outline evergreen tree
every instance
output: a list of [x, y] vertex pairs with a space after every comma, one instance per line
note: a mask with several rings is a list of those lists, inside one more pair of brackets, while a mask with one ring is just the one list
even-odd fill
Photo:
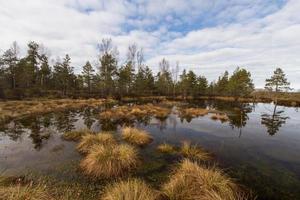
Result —
[[228, 95], [228, 89], [229, 75], [228, 71], [225, 71], [225, 73], [223, 75], [219, 77], [217, 82], [216, 83], [214, 88], [214, 92], [219, 95]]
[[121, 96], [125, 95], [129, 95], [131, 90], [132, 90], [133, 80], [134, 76], [133, 69], [130, 61], [129, 63], [128, 63], [120, 68], [118, 74], [118, 87], [119, 93]]
[[197, 79], [197, 93], [200, 95], [205, 95], [207, 93], [208, 83], [207, 79], [203, 76], [199, 76]]
[[267, 89], [269, 91], [274, 92], [276, 93], [290, 90], [290, 84], [285, 76], [285, 74], [281, 68], [277, 68], [274, 72], [270, 79], [266, 79], [265, 89]]
[[83, 65], [82, 78], [83, 84], [87, 85], [88, 89], [88, 93], [90, 94], [91, 93], [91, 89], [93, 76], [93, 72], [95, 71], [89, 61], [88, 60], [84, 66]]
[[40, 57], [38, 52], [39, 48], [39, 46], [36, 42], [32, 41], [28, 43], [28, 48], [26, 60], [25, 70], [25, 74], [27, 82], [27, 87], [34, 86], [38, 83], [38, 78], [39, 68], [38, 63], [39, 65], [39, 57]]
[[160, 70], [157, 75], [156, 86], [157, 90], [160, 95], [167, 95], [171, 94], [172, 84], [173, 86], [172, 80], [169, 63], [167, 60], [163, 59], [159, 64]]
[[244, 97], [250, 95], [250, 93], [254, 90], [254, 86], [251, 77], [251, 73], [244, 69], [237, 68], [229, 79], [228, 84], [228, 90], [229, 94], [233, 96], [237, 99], [239, 98], [237, 97]]
[[49, 64], [47, 55], [46, 54], [42, 54], [40, 57], [41, 64], [39, 74], [40, 80], [40, 84], [42, 88], [48, 87], [48, 89], [50, 85], [51, 75], [52, 73], [51, 68]]
[[138, 72], [135, 77], [134, 84], [134, 88], [133, 86], [136, 95], [152, 95], [155, 89], [154, 78], [151, 70], [148, 66], [144, 67], [145, 66], [140, 66]]
[[3, 56], [2, 56], [3, 74], [3, 75], [6, 74], [8, 79], [9, 80], [11, 89], [15, 89], [16, 87], [17, 66], [18, 60], [18, 54], [19, 50], [18, 46], [16, 42], [14, 42], [11, 47], [11, 48], [4, 52]]
[[103, 89], [103, 95], [107, 96], [108, 95], [112, 95], [114, 90], [115, 84], [115, 80], [117, 73], [117, 66], [116, 49], [113, 48], [111, 39], [103, 39], [101, 44], [99, 45], [100, 51], [100, 65], [99, 69], [101, 82], [101, 85]]
[[61, 64], [58, 60], [54, 66], [55, 79], [57, 87], [60, 88], [64, 96], [65, 95], [66, 95], [68, 90], [68, 88], [69, 90], [74, 83], [74, 80], [73, 67], [71, 67], [71, 60], [68, 54], [66, 54], [66, 55], [62, 63]]

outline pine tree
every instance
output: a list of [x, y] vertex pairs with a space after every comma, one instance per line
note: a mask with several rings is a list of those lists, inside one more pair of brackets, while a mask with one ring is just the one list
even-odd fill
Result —
[[66, 54], [65, 58], [64, 58], [62, 63], [61, 64], [58, 60], [54, 66], [54, 70], [56, 86], [62, 90], [63, 95], [66, 95], [69, 88], [70, 89], [71, 87], [74, 83], [74, 76], [73, 67], [71, 67], [71, 60], [68, 54]]
[[254, 90], [254, 86], [251, 77], [251, 73], [244, 69], [237, 68], [229, 79], [228, 84], [228, 90], [229, 94], [237, 99], [239, 98], [237, 97], [243, 97], [247, 96]]
[[285, 76], [285, 74], [281, 68], [277, 68], [274, 72], [270, 79], [266, 79], [265, 89], [267, 89], [269, 91], [277, 93], [279, 92], [286, 91], [290, 90], [290, 84]]
[[103, 89], [103, 95], [107, 96], [108, 95], [112, 95], [115, 87], [115, 80], [117, 73], [117, 60], [116, 56], [117, 52], [116, 48], [113, 48], [111, 39], [103, 39], [101, 44], [99, 46], [100, 52], [100, 56], [99, 60], [100, 62], [99, 73], [101, 81], [101, 85]]
[[82, 74], [83, 78], [82, 76], [83, 80], [83, 83], [87, 85], [88, 89], [88, 93], [90, 94], [91, 92], [92, 80], [93, 76], [93, 72], [95, 71], [89, 61], [87, 61], [85, 65], [84, 64]]
[[166, 59], [161, 59], [163, 60], [159, 63], [160, 71], [157, 75], [156, 86], [157, 90], [160, 95], [168, 95], [172, 92], [171, 91], [173, 85], [172, 80], [169, 63]]
[[17, 66], [18, 60], [18, 54], [19, 50], [18, 46], [16, 42], [14, 42], [10, 49], [4, 52], [3, 57], [2, 55], [2, 60], [5, 70], [3, 70], [4, 74], [7, 74], [11, 87], [11, 89], [15, 89], [16, 87]]
[[43, 54], [40, 57], [41, 64], [39, 73], [40, 75], [39, 74], [40, 80], [40, 84], [42, 88], [47, 87], [49, 87], [50, 80], [51, 78], [51, 72], [52, 74], [51, 68], [49, 64], [47, 55]]

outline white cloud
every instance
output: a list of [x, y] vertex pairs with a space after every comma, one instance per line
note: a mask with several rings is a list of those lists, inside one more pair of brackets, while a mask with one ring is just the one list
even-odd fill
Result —
[[275, 67], [281, 66], [288, 75], [293, 87], [300, 88], [299, 77], [300, 73], [299, 64], [300, 42], [299, 38], [300, 32], [300, 2], [296, 0], [288, 0], [283, 8], [274, 0], [234, 0], [229, 2], [217, 0], [191, 0], [187, 1], [181, 0], [152, 1], [140, 0], [135, 1], [117, 0], [108, 1], [100, 0], [23, 0], [21, 4], [20, 0], [0, 0], [0, 50], [6, 50], [13, 41], [17, 41], [23, 50], [22, 55], [26, 53], [26, 42], [33, 40], [44, 44], [51, 52], [53, 58], [69, 53], [77, 72], [81, 71], [80, 67], [88, 60], [95, 61], [97, 57], [97, 43], [104, 37], [112, 37], [114, 44], [119, 47], [121, 62], [124, 57], [129, 44], [135, 43], [144, 48], [145, 56], [148, 64], [156, 71], [159, 60], [164, 57], [168, 59], [174, 64], [178, 60], [182, 67], [195, 70], [213, 80], [225, 70], [233, 71], [236, 66], [246, 66], [252, 73], [257, 86], [262, 88], [265, 77], [271, 74]]

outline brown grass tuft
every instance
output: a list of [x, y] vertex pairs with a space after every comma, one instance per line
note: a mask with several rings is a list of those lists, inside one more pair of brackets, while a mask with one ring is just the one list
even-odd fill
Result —
[[157, 147], [157, 150], [163, 153], [173, 153], [177, 151], [175, 149], [172, 145], [165, 143], [161, 144]]
[[91, 133], [91, 130], [87, 129], [83, 129], [81, 130], [77, 130], [65, 132], [62, 136], [63, 139], [69, 141], [79, 141], [82, 137], [83, 136]]
[[23, 185], [9, 186], [5, 187], [1, 186], [0, 189], [0, 199], [7, 200], [54, 200], [54, 198], [48, 193], [46, 189], [46, 185], [42, 184], [33, 185], [32, 183], [24, 186]]
[[143, 130], [142, 130], [135, 128], [130, 127], [126, 127], [122, 129], [122, 135], [123, 139], [129, 142], [130, 143], [135, 144], [141, 146], [147, 145], [147, 144], [151, 143], [153, 139], [149, 134], [149, 133]]
[[112, 134], [108, 132], [100, 132], [102, 133], [94, 134], [88, 134], [82, 137], [79, 144], [77, 146], [77, 150], [81, 153], [87, 153], [91, 150], [92, 146], [99, 144], [108, 145], [113, 145], [117, 143]]
[[108, 187], [107, 188], [104, 194], [101, 199], [102, 200], [156, 200], [159, 193], [155, 191], [148, 186], [144, 181], [137, 179], [133, 179], [131, 180], [130, 180], [118, 182]]
[[193, 117], [191, 118], [207, 115], [209, 111], [210, 110], [203, 108], [188, 108], [184, 109], [180, 109], [179, 112], [180, 110], [180, 115], [186, 117]]
[[169, 200], [208, 200], [231, 200], [244, 199], [240, 194], [238, 186], [228, 177], [219, 169], [215, 168], [207, 168], [199, 166], [197, 163], [184, 159], [180, 164], [179, 168], [175, 172], [170, 178], [169, 182], [163, 186], [163, 190], [165, 194]]
[[200, 147], [196, 145], [191, 145], [191, 143], [187, 141], [184, 141], [181, 147], [180, 152], [184, 157], [194, 160], [209, 160], [211, 158], [209, 153]]
[[85, 174], [98, 178], [107, 178], [116, 177], [120, 176], [134, 168], [137, 167], [138, 161], [138, 154], [137, 149], [129, 145], [123, 144], [119, 145], [113, 145], [109, 146], [105, 145], [94, 145], [86, 157], [81, 161], [80, 166]]

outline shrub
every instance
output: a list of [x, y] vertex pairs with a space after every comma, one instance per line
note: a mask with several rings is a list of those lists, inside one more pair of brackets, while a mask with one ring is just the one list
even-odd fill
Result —
[[101, 199], [104, 200], [153, 200], [157, 199], [158, 193], [151, 189], [144, 181], [137, 179], [134, 179], [130, 180], [118, 182], [110, 186], [106, 189], [104, 194]]
[[92, 146], [97, 144], [110, 145], [116, 144], [116, 141], [111, 133], [107, 132], [101, 132], [103, 133], [93, 134], [89, 134], [82, 136], [82, 138], [77, 146], [77, 150], [81, 153], [87, 153], [91, 150]]
[[138, 161], [138, 154], [137, 149], [129, 145], [123, 144], [118, 145], [114, 145], [110, 146], [104, 145], [94, 145], [90, 151], [85, 158], [81, 161], [80, 166], [83, 170], [85, 174], [98, 178], [107, 178], [120, 176], [134, 168], [137, 167]]
[[152, 142], [153, 139], [146, 131], [135, 128], [129, 127], [125, 127], [127, 128], [123, 128], [122, 132], [122, 136], [124, 140], [128, 141], [130, 143], [135, 144], [141, 146], [143, 146]]
[[229, 200], [244, 199], [240, 192], [238, 186], [228, 177], [219, 169], [215, 168], [206, 168], [200, 166], [196, 163], [186, 159], [181, 162], [179, 167], [170, 178], [169, 182], [163, 186], [163, 190], [165, 194], [169, 200], [195, 200], [199, 199], [212, 200]]

